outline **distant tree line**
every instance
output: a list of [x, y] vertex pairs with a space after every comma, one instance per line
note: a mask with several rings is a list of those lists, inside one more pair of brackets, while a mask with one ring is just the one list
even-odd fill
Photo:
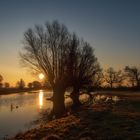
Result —
[[[87, 89], [90, 89], [88, 88], [93, 87], [93, 89], [106, 88], [119, 88], [123, 87], [127, 88], [140, 88], [140, 68], [139, 68], [135, 66], [126, 66], [123, 70], [119, 70], [117, 71], [111, 67], [107, 68], [109, 69], [104, 70], [99, 67], [99, 64], [97, 68], [95, 74], [92, 75], [92, 80], [87, 85]], [[47, 80], [46, 82], [42, 84], [42, 83], [36, 80], [37, 81], [30, 82], [26, 85], [24, 80], [23, 79], [19, 79], [21, 80], [17, 81], [16, 86], [17, 88], [21, 88], [22, 89], [26, 87], [31, 88], [38, 88], [45, 87], [50, 88], [50, 85]], [[9, 88], [10, 86], [11, 85], [7, 82], [3, 82], [4, 79], [2, 75], [0, 75], [0, 88]], [[75, 91], [76, 93], [77, 83], [78, 79], [74, 79], [74, 74], [73, 77], [71, 71], [70, 73], [71, 77], [71, 84], [75, 85], [74, 93]], [[82, 86], [85, 85], [81, 83], [81, 86], [78, 90], [82, 89]], [[82, 79], [78, 80], [84, 83], [84, 80], [80, 80]], [[71, 93], [72, 95], [70, 96], [73, 96], [73, 93]], [[86, 88], [86, 86], [83, 87]], [[94, 73], [94, 71], [92, 72]], [[81, 77], [80, 75], [79, 77]], [[70, 71], [70, 68], [69, 70]]]
[[[41, 88], [44, 87], [48, 87], [49, 88], [46, 83], [44, 84], [43, 82], [43, 84], [40, 82], [36, 80], [32, 82], [30, 82], [28, 83], [26, 87], [26, 88], [35, 89]], [[16, 87], [20, 89], [24, 89], [25, 87], [25, 83], [23, 79], [21, 79], [17, 82]]]
[[113, 88], [124, 88], [122, 87], [129, 88], [127, 87], [136, 88], [140, 88], [140, 69], [138, 67], [132, 66], [127, 66], [122, 70], [115, 71], [117, 70], [115, 70], [111, 67], [106, 70], [105, 70], [100, 73], [101, 75], [100, 81], [101, 81], [98, 86], [98, 87], [102, 88], [106, 87]]
[[[40, 82], [36, 80], [36, 81], [31, 82], [27, 84], [27, 87], [24, 80], [22, 79], [21, 79], [18, 81], [17, 82], [15, 87], [11, 87], [13, 88], [17, 88], [21, 89], [28, 88], [34, 88], [32, 89], [37, 88], [45, 87], [49, 88], [49, 85], [47, 83], [43, 83], [43, 84]], [[5, 88], [3, 89], [12, 88], [9, 86], [11, 85], [7, 82], [3, 82], [3, 78], [1, 74], [0, 77], [0, 88]]]
[[3, 80], [4, 80], [2, 75], [0, 75], [0, 88], [9, 88], [10, 86], [11, 85], [7, 82], [3, 82]]

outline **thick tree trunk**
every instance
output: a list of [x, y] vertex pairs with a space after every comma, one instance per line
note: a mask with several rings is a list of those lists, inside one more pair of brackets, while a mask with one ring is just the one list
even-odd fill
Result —
[[62, 116], [65, 111], [64, 96], [65, 90], [60, 87], [55, 87], [53, 91], [53, 112], [52, 110], [53, 115], [57, 118], [61, 116]]
[[76, 108], [80, 106], [81, 104], [80, 100], [79, 102], [79, 97], [80, 93], [79, 92], [79, 88], [74, 88], [70, 96], [71, 96], [71, 97], [73, 101], [73, 103], [72, 108]]
[[139, 78], [136, 78], [137, 83], [137, 87], [140, 88], [140, 83]]
[[111, 81], [110, 86], [111, 90], [113, 87], [113, 83]]

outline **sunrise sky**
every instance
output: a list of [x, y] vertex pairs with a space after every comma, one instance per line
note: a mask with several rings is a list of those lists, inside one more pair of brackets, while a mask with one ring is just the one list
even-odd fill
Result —
[[114, 67], [116, 69], [121, 69], [127, 65], [133, 65], [140, 66], [140, 4], [140, 0], [0, 0], [0, 73], [3, 77], [5, 82], [10, 82], [11, 85], [15, 85], [16, 81], [22, 78], [27, 82], [32, 81], [39, 76], [33, 76], [24, 68], [22, 68], [19, 62], [19, 51], [22, 51], [22, 45], [23, 34], [26, 29], [33, 26], [35, 24], [43, 24], [47, 21], [59, 20], [59, 22], [63, 23], [67, 26], [70, 31], [75, 32], [81, 37], [82, 37], [92, 45], [95, 49], [95, 53], [102, 67], [106, 68], [110, 66]]

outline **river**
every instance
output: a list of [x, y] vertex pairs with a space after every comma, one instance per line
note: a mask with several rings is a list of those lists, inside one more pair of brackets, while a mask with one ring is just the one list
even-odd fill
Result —
[[49, 111], [52, 109], [53, 105], [53, 104], [50, 100], [46, 100], [46, 98], [51, 97], [53, 92], [40, 90], [41, 91], [29, 92], [20, 93], [5, 95], [0, 95], [0, 140], [4, 138], [5, 137], [10, 137], [22, 131], [24, 131], [32, 128], [35, 125], [32, 125], [32, 122], [38, 118], [40, 114], [40, 113], [43, 109], [47, 109]]
[[[48, 91], [40, 90], [38, 91], [26, 92], [20, 93], [16, 93], [5, 95], [0, 95], [0, 140], [4, 139], [6, 137], [11, 137], [17, 134], [18, 133], [26, 131], [36, 126], [33, 122], [39, 119], [40, 117], [40, 115], [43, 110], [50, 112], [51, 111], [53, 107], [53, 102], [50, 100], [46, 100], [49, 98], [53, 95], [51, 91]], [[72, 104], [72, 100], [68, 97], [69, 98], [65, 98], [65, 105], [67, 106], [71, 104]], [[87, 96], [81, 96], [81, 100], [86, 99], [87, 99]], [[67, 92], [66, 95], [68, 94]]]

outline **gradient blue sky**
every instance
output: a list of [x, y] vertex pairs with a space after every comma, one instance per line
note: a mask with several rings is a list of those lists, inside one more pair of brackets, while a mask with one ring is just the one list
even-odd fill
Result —
[[140, 7], [140, 0], [0, 0], [0, 74], [2, 74], [5, 80], [13, 84], [19, 79], [22, 78], [27, 82], [32, 81], [34, 78], [31, 76], [26, 76], [31, 73], [29, 73], [19, 65], [19, 51], [22, 51], [22, 44], [23, 34], [25, 30], [29, 27], [31, 27], [35, 24], [43, 24], [47, 21], [51, 21], [56, 19], [63, 23], [68, 27], [70, 31], [74, 31], [81, 37], [82, 37], [92, 45], [95, 49], [95, 53], [98, 58], [100, 63], [103, 68], [106, 68], [111, 66], [117, 69], [122, 68], [127, 65], [133, 65], [140, 66]]

